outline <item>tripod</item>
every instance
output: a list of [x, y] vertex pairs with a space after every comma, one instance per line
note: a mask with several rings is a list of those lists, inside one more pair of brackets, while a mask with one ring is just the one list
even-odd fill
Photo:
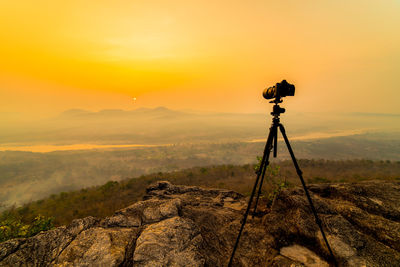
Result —
[[[278, 105], [283, 102], [279, 97], [269, 103], [275, 103], [273, 107], [273, 112], [270, 113], [273, 116], [272, 123], [264, 150], [263, 156], [259, 167], [257, 171], [257, 177], [254, 185], [252, 191], [245, 214], [232, 252], [228, 267], [231, 267], [238, 244], [247, 219], [258, 184], [259, 186], [253, 213], [253, 218], [256, 211], [261, 192], [266, 170], [269, 163], [269, 159], [272, 148], [273, 150], [273, 156], [277, 158], [277, 147], [278, 127], [281, 132], [289, 152], [295, 168], [301, 182], [304, 190], [317, 224], [320, 230], [333, 262], [337, 267], [337, 264], [334, 256], [323, 229], [322, 225], [315, 208], [305, 183], [300, 169], [286, 134], [284, 126], [280, 122], [280, 114], [284, 113], [286, 110]], [[260, 177], [261, 179], [259, 184]]]

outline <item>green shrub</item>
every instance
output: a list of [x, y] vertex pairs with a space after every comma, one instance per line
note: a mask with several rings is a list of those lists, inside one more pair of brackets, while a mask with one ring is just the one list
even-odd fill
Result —
[[54, 218], [51, 217], [47, 218], [41, 215], [38, 215], [34, 220], [31, 225], [28, 226], [28, 236], [32, 236], [42, 231], [46, 231], [51, 229], [52, 227], [53, 229], [53, 222]]
[[274, 183], [274, 187], [272, 191], [272, 192], [269, 193], [267, 199], [267, 207], [270, 208], [272, 207], [273, 203], [274, 202], [276, 198], [282, 190], [289, 187], [289, 183], [288, 183], [285, 181], [278, 183]]
[[38, 215], [31, 224], [25, 224], [21, 222], [21, 220], [12, 216], [2, 220], [0, 223], [0, 242], [2, 242], [14, 238], [24, 238], [33, 236], [42, 231], [46, 231], [53, 228], [53, 218], [47, 218], [41, 215]]
[[258, 172], [261, 165], [262, 158], [261, 156], [257, 156], [256, 158], [257, 162], [254, 167], [254, 169], [257, 173]]

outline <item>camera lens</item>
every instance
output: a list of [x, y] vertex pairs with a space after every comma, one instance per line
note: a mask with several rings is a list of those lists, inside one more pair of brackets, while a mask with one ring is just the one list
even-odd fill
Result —
[[276, 95], [276, 86], [274, 86], [264, 89], [263, 93], [263, 97], [266, 99], [271, 99], [275, 97]]

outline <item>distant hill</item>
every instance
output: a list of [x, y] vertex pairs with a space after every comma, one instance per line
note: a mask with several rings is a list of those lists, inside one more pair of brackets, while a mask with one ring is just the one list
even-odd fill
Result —
[[[141, 108], [134, 110], [103, 110], [96, 112], [78, 109], [72, 109], [42, 120], [25, 122], [17, 124], [9, 122], [0, 126], [0, 145], [9, 143], [38, 144], [71, 144], [84, 143], [107, 144], [153, 144], [240, 141], [248, 141], [254, 139], [265, 138], [271, 122], [271, 117], [268, 112], [264, 114], [227, 113], [207, 112], [198, 112], [171, 110], [165, 107]], [[307, 135], [314, 133], [334, 134], [344, 132], [350, 135], [355, 133], [374, 132], [396, 132], [400, 140], [400, 117], [395, 114], [341, 113], [337, 114], [311, 113], [293, 113], [289, 111], [281, 116], [281, 120], [285, 125], [291, 137]]]
[[67, 111], [48, 119], [11, 127], [1, 126], [5, 130], [0, 132], [0, 143], [45, 143], [49, 144], [60, 143], [64, 144], [85, 143], [130, 144], [149, 144], [195, 142], [199, 141], [240, 140], [261, 137], [265, 131], [265, 117], [261, 114], [250, 114], [206, 113], [202, 114], [171, 110], [164, 107], [160, 107], [152, 109], [143, 108], [129, 111], [119, 110], [105, 110], [94, 112], [76, 109]]

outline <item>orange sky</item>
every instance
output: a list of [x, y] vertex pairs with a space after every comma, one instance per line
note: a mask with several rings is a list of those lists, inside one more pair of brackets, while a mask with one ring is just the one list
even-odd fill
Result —
[[[136, 107], [165, 106], [176, 109], [246, 112], [264, 112], [271, 108], [261, 96], [262, 89], [285, 78], [296, 85], [296, 96], [287, 99], [288, 108], [298, 111], [319, 111], [338, 112], [347, 111], [400, 113], [400, 1], [347, 1], [233, 1], [160, 1], [106, 0], [54, 1], [34, 0], [0, 1], [0, 113], [22, 112], [29, 114], [43, 114], [56, 113], [71, 108], [98, 110], [109, 108], [132, 109]], [[135, 105], [131, 97], [137, 97]]]

